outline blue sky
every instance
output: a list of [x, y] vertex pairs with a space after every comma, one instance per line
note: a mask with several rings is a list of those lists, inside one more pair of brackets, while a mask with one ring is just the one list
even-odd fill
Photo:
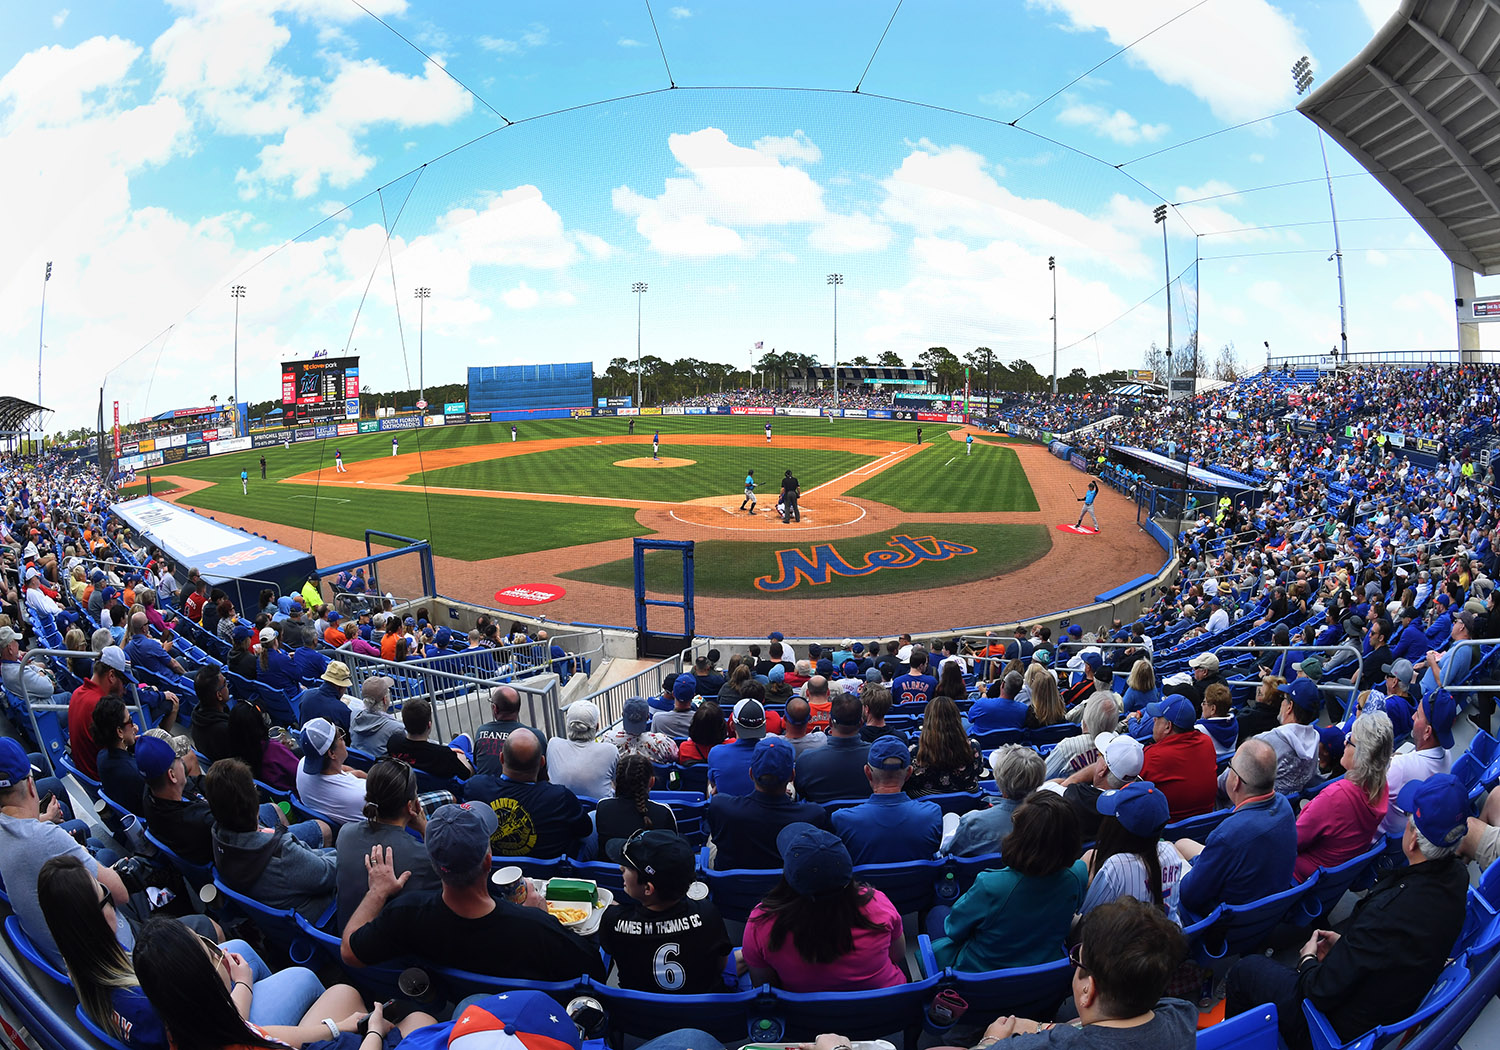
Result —
[[[42, 394], [61, 427], [90, 422], [100, 386], [133, 419], [232, 390], [233, 283], [246, 285], [239, 326], [241, 397], [272, 398], [280, 359], [357, 348], [364, 381], [380, 388], [463, 380], [465, 365], [634, 357], [637, 281], [648, 281], [641, 334], [646, 353], [746, 363], [754, 342], [832, 360], [832, 302], [825, 275], [840, 271], [839, 356], [986, 346], [1051, 369], [1049, 254], [1058, 257], [1060, 369], [1138, 367], [1150, 341], [1165, 341], [1161, 239], [1150, 210], [1165, 198], [1174, 274], [1200, 254], [1201, 338], [1206, 349], [1231, 341], [1246, 364], [1276, 352], [1324, 352], [1338, 340], [1338, 310], [1326, 189], [1313, 126], [1293, 113], [1289, 66], [1304, 53], [1325, 76], [1361, 50], [1393, 1], [1152, 0], [906, 0], [871, 63], [894, 3], [653, 3], [619, 2], [440, 3], [420, 0], [148, 0], [42, 4], [10, 2], [0, 45], [0, 312], [0, 363], [20, 393], [35, 390], [41, 270], [50, 259]], [[1448, 263], [1377, 185], [1331, 147], [1346, 258], [1351, 349], [1450, 347], [1455, 339]], [[419, 331], [415, 287], [432, 288]], [[1179, 143], [1248, 121], [1249, 126], [1185, 146]]]

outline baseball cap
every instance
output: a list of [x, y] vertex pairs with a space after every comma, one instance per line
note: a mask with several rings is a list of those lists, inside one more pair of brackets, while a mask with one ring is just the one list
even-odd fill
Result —
[[336, 622], [342, 618], [341, 614], [335, 610], [330, 610], [325, 618], [331, 623]]
[[687, 674], [681, 674], [673, 682], [671, 692], [675, 700], [691, 700], [697, 693], [697, 684], [694, 676]]
[[408, 615], [403, 622], [404, 626], [411, 627], [416, 626], [416, 621], [414, 617]]
[[253, 629], [248, 626], [241, 624], [234, 627], [232, 637], [235, 642], [251, 639], [254, 635]]
[[440, 646], [446, 646], [452, 638], [452, 633], [451, 629], [445, 626], [437, 627], [435, 634], [435, 642]]
[[508, 991], [471, 1003], [454, 1020], [451, 1030], [440, 1045], [452, 1050], [545, 1050], [580, 1050], [582, 1042], [578, 1027], [553, 998], [541, 992], [528, 989]]
[[9, 625], [4, 626], [0, 626], [0, 646], [5, 646], [20, 641], [20, 635], [15, 632]]
[[794, 773], [795, 763], [795, 749], [791, 743], [779, 737], [762, 738], [754, 748], [750, 761], [750, 771], [753, 779], [769, 778], [783, 782], [789, 781]]
[[1318, 729], [1321, 745], [1327, 748], [1332, 754], [1337, 755], [1342, 753], [1346, 737], [1344, 732], [1339, 726], [1328, 726]]
[[8, 789], [23, 782], [34, 774], [29, 757], [18, 741], [10, 737], [0, 738], [0, 789]]
[[1077, 624], [1072, 624], [1067, 629], [1067, 634], [1076, 638], [1082, 637], [1083, 633], [1081, 626]]
[[343, 661], [331, 660], [320, 678], [342, 688], [348, 688], [351, 684], [352, 680], [348, 666]]
[[596, 704], [588, 700], [581, 699], [573, 702], [565, 709], [565, 725], [570, 729], [576, 726], [597, 729], [600, 722], [600, 713]]
[[864, 643], [856, 642], [847, 648], [855, 655], [859, 655], [863, 653], [865, 649]]
[[1468, 609], [1466, 604], [1465, 609], [1457, 614], [1455, 619], [1461, 622], [1469, 634], [1475, 633], [1477, 622], [1476, 614]]
[[1413, 608], [1409, 606], [1405, 606], [1400, 609], [1399, 616], [1402, 619], [1413, 619], [1417, 617], [1417, 611]]
[[768, 636], [768, 640], [776, 641], [780, 641], [784, 640], [784, 633], [777, 631], [771, 631]]
[[1452, 728], [1457, 712], [1456, 701], [1446, 689], [1439, 689], [1421, 699], [1421, 709], [1432, 727], [1440, 745], [1446, 749], [1451, 749], [1454, 744]]
[[1410, 686], [1415, 676], [1414, 668], [1410, 660], [1402, 658], [1382, 667], [1382, 673], [1396, 678], [1404, 685]]
[[694, 880], [695, 868], [695, 855], [691, 846], [683, 836], [671, 830], [641, 830], [626, 839], [612, 840], [606, 847], [606, 853], [609, 858], [638, 873], [655, 885], [658, 892], [668, 897], [677, 898], [685, 894]]
[[112, 669], [122, 673], [130, 673], [131, 665], [122, 648], [113, 645], [104, 647], [99, 656], [99, 662]]
[[839, 837], [805, 822], [793, 822], [782, 829], [777, 836], [777, 845], [783, 861], [783, 874], [788, 884], [801, 895], [813, 897], [823, 896], [844, 889], [853, 878], [853, 865], [847, 848]]
[[784, 681], [785, 677], [785, 665], [781, 663], [776, 663], [771, 666], [767, 673], [768, 682], [777, 682]]
[[316, 775], [322, 771], [323, 759], [331, 748], [339, 731], [333, 723], [324, 718], [314, 718], [305, 724], [299, 734], [299, 742], [303, 755], [303, 767], [306, 772]]
[[278, 638], [278, 632], [273, 628], [268, 626], [261, 629], [259, 636], [260, 641], [264, 643]]
[[1395, 807], [1409, 815], [1424, 838], [1438, 846], [1454, 846], [1466, 833], [1469, 808], [1467, 794], [1461, 781], [1451, 774], [1437, 774], [1423, 780], [1409, 782], [1402, 787], [1395, 802]]
[[1103, 659], [1100, 653], [1092, 651], [1086, 651], [1080, 654], [1079, 659], [1090, 667], [1097, 670], [1103, 668]]
[[1101, 815], [1114, 816], [1129, 833], [1142, 837], [1156, 837], [1170, 820], [1170, 808], [1165, 795], [1148, 781], [1135, 781], [1114, 792], [1106, 792], [1099, 797], [1097, 807]]
[[632, 697], [625, 702], [622, 711], [622, 727], [627, 735], [638, 735], [647, 731], [650, 727], [652, 715], [648, 701], [641, 697]]
[[835, 669], [830, 659], [823, 658], [818, 660], [815, 666], [815, 673], [825, 677], [832, 677]]
[[496, 814], [488, 805], [481, 802], [448, 803], [439, 807], [428, 820], [424, 837], [429, 857], [437, 873], [447, 881], [460, 882], [477, 874], [490, 854], [490, 841], [498, 826]]
[[1308, 678], [1316, 679], [1321, 676], [1323, 666], [1321, 658], [1314, 656], [1309, 656], [1300, 661], [1292, 664], [1293, 670], [1299, 671]]
[[883, 676], [880, 670], [875, 667], [870, 667], [865, 673], [864, 677], [867, 682], [879, 684], [883, 681]]
[[146, 780], [156, 779], [166, 773], [178, 757], [172, 745], [158, 738], [143, 735], [137, 739], [135, 747], [135, 759], [139, 771]]
[[120, 591], [113, 586], [104, 586], [101, 592], [103, 601], [107, 602], [115, 599], [119, 597]]
[[1048, 649], [1039, 649], [1033, 653], [1032, 661], [1046, 667], [1050, 666], [1052, 659], [1052, 651]]
[[766, 734], [766, 726], [765, 709], [759, 701], [747, 697], [737, 702], [732, 710], [737, 739], [762, 739]]
[[852, 659], [846, 659], [842, 664], [840, 670], [843, 675], [850, 678], [857, 676], [858, 672], [858, 663]]
[[1306, 710], [1316, 710], [1322, 705], [1317, 684], [1307, 678], [1299, 678], [1278, 686], [1277, 691], [1285, 696], [1292, 702], [1294, 706]]
[[1191, 700], [1180, 694], [1172, 694], [1157, 702], [1145, 706], [1145, 714], [1152, 718], [1163, 717], [1178, 729], [1191, 728], [1196, 722], [1198, 716]]
[[[28, 580], [35, 579], [40, 577], [40, 573], [35, 566], [28, 566], [25, 572], [25, 579]], [[33, 530], [34, 535], [36, 530]]]
[[911, 761], [909, 748], [895, 735], [886, 735], [876, 739], [870, 746], [867, 756], [867, 764], [873, 769], [882, 769], [891, 770], [909, 768]]
[[1122, 781], [1128, 781], [1140, 774], [1144, 761], [1144, 748], [1141, 742], [1127, 734], [1107, 732], [1095, 735], [1094, 744], [1099, 752], [1104, 755], [1108, 771]]
[[1189, 661], [1190, 668], [1204, 668], [1213, 671], [1219, 670], [1219, 661], [1217, 655], [1211, 652], [1204, 652], [1192, 657]]

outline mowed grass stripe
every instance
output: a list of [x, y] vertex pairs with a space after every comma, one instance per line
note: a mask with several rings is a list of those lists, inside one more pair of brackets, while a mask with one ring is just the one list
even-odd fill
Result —
[[611, 444], [577, 446], [487, 460], [430, 471], [407, 480], [406, 485], [480, 489], [505, 492], [531, 492], [681, 502], [704, 497], [742, 494], [746, 471], [754, 470], [761, 493], [775, 495], [785, 469], [793, 469], [804, 491], [870, 462], [873, 457], [829, 450], [764, 446], [734, 447], [676, 444], [662, 447], [662, 457], [693, 460], [690, 465], [659, 467], [615, 466], [619, 460], [651, 459], [651, 445]]
[[[914, 522], [900, 527], [899, 532], [914, 538], [929, 536], [974, 547], [976, 552], [942, 561], [925, 561], [906, 569], [882, 569], [860, 577], [831, 576], [828, 583], [814, 586], [804, 582], [789, 590], [771, 593], [755, 588], [757, 577], [780, 577], [776, 552], [795, 547], [810, 556], [813, 543], [800, 543], [791, 534], [779, 542], [697, 541], [694, 551], [694, 586], [697, 594], [713, 597], [787, 600], [893, 594], [944, 587], [993, 578], [1017, 570], [1049, 552], [1053, 540], [1045, 525], [926, 524]], [[680, 552], [659, 551], [646, 553], [646, 587], [656, 593], [680, 593], [682, 584]], [[623, 588], [633, 587], [633, 559], [627, 558], [563, 574], [565, 578]], [[831, 544], [850, 566], [863, 565], [867, 551], [892, 549], [889, 539], [896, 532], [888, 531], [838, 538]]]
[[909, 513], [976, 512], [1011, 512], [1038, 511], [1039, 505], [1014, 450], [998, 445], [986, 445], [976, 438], [972, 455], [966, 455], [964, 443], [944, 438], [853, 488], [847, 495], [879, 502]]

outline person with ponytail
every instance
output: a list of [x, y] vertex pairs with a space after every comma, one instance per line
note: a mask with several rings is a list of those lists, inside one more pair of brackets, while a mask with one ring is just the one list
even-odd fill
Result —
[[596, 809], [596, 824], [597, 838], [602, 850], [607, 851], [612, 842], [627, 839], [640, 830], [677, 831], [676, 819], [671, 809], [659, 802], [651, 801], [649, 797], [654, 782], [655, 770], [649, 759], [639, 753], [620, 756], [615, 772], [615, 796], [600, 801]]
[[343, 825], [337, 840], [337, 873], [338, 929], [342, 930], [365, 895], [368, 885], [365, 861], [375, 846], [389, 846], [396, 874], [411, 872], [402, 896], [412, 898], [441, 891], [441, 881], [433, 867], [421, 835], [425, 834], [426, 818], [418, 798], [416, 774], [407, 763], [393, 758], [385, 758], [373, 763], [365, 780], [364, 820]]
[[133, 960], [140, 986], [160, 1020], [170, 1050], [240, 1050], [247, 1047], [273, 1050], [319, 1043], [331, 1050], [380, 1050], [397, 1045], [407, 1033], [436, 1022], [434, 1017], [420, 1012], [409, 1013], [396, 1025], [386, 1019], [380, 1004], [368, 1013], [358, 992], [349, 985], [334, 985], [315, 1000], [294, 1026], [262, 1025], [248, 1018], [254, 1008], [246, 960], [203, 939], [174, 919], [156, 918], [147, 923], [138, 937]]

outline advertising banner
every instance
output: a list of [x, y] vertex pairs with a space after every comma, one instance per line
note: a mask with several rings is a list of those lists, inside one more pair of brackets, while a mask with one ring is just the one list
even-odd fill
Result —
[[380, 432], [412, 430], [420, 428], [422, 420], [420, 416], [408, 415], [409, 416], [388, 417], [378, 421]]
[[359, 430], [357, 423], [350, 422], [336, 425], [335, 430], [337, 436], [348, 436], [357, 434]]
[[378, 420], [363, 420], [358, 423], [358, 433], [365, 433], [378, 432], [381, 428]]
[[119, 420], [120, 422], [120, 402], [117, 400], [113, 402], [113, 443], [115, 456], [118, 458], [121, 452], [120, 431]]
[[894, 419], [892, 410], [872, 409], [867, 412], [867, 418]]
[[187, 438], [186, 434], [176, 434], [157, 439], [157, 446], [160, 448], [183, 447], [187, 444]]
[[165, 449], [162, 454], [162, 462], [165, 464], [173, 464], [182, 462], [186, 457], [186, 451], [185, 447], [173, 447]]
[[140, 450], [137, 442], [130, 442], [121, 444], [117, 443], [116, 450], [117, 455], [136, 455]]
[[679, 406], [671, 406], [662, 409], [662, 414], [667, 415], [686, 415], [686, 408]]
[[732, 415], [774, 415], [774, 409], [770, 407], [751, 406], [731, 406], [729, 410]]
[[1080, 453], [1071, 453], [1070, 460], [1071, 465], [1080, 470], [1086, 470], [1086, 462], [1084, 458]]
[[613, 414], [620, 416], [637, 416], [641, 414], [639, 408], [629, 407], [616, 408]]
[[209, 443], [208, 450], [210, 455], [216, 455], [227, 453], [245, 451], [253, 448], [251, 438], [245, 437], [243, 438], [229, 438]]
[[185, 435], [188, 444], [207, 440], [204, 436], [202, 431], [188, 431]]
[[156, 444], [154, 439], [142, 439], [138, 444], [138, 451], [144, 453], [156, 450]]
[[446, 415], [465, 415], [467, 412], [467, 402], [456, 402], [454, 403], [445, 403], [443, 407], [443, 413]]
[[1414, 439], [1414, 446], [1417, 451], [1435, 455], [1439, 452], [1441, 445], [1439, 441], [1432, 439], [1418, 437]]
[[820, 409], [815, 408], [789, 407], [775, 410], [777, 414], [788, 416], [807, 417], [816, 417], [821, 415]]
[[320, 424], [314, 428], [316, 439], [325, 439], [332, 438], [337, 436], [337, 424]]
[[[596, 410], [587, 408], [574, 408], [569, 411], [572, 418], [587, 418], [593, 415]], [[600, 410], [605, 414], [609, 410]]]
[[1388, 443], [1397, 448], [1404, 448], [1407, 440], [1405, 434], [1391, 431], [1385, 431], [1384, 433]]
[[641, 415], [645, 416], [650, 415], [661, 415], [663, 410], [659, 407], [644, 407], [639, 410]]
[[144, 455], [144, 466], [149, 467], [161, 466], [163, 463], [163, 454], [159, 451], [152, 451]]
[[297, 441], [307, 441], [314, 440], [317, 436], [315, 428], [309, 427], [296, 429], [293, 433], [293, 438]]
[[867, 418], [869, 414], [867, 410], [861, 409], [846, 409], [841, 410], [843, 418]]
[[687, 408], [683, 411], [688, 415], [702, 415], [708, 413], [708, 408], [701, 406], [692, 406]]
[[467, 413], [445, 414], [444, 416], [445, 424], [450, 425], [462, 424], [468, 421]]
[[966, 418], [963, 414], [951, 413], [946, 416], [946, 421], [952, 423], [961, 424], [965, 422]]
[[471, 423], [486, 423], [491, 421], [490, 413], [486, 412], [471, 412], [467, 414], [467, 421]]
[[424, 426], [433, 427], [445, 425], [445, 417], [440, 414], [435, 415], [427, 415], [422, 417]]
[[186, 459], [206, 458], [209, 454], [209, 445], [206, 443], [194, 443], [185, 446], [184, 450]]
[[180, 409], [172, 411], [173, 418], [184, 418], [193, 416], [210, 414], [218, 410], [211, 406], [204, 406], [206, 407]]
[[596, 407], [601, 408], [629, 408], [633, 406], [633, 397], [628, 396], [624, 397], [604, 397], [598, 398]]
[[285, 439], [285, 432], [273, 432], [271, 433], [259, 433], [251, 436], [251, 448], [265, 448], [282, 444]]

